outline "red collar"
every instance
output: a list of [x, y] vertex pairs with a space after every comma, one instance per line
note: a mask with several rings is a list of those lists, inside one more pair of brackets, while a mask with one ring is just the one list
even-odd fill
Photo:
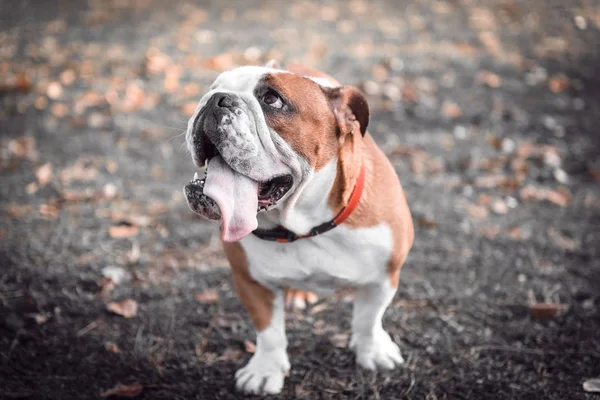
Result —
[[342, 223], [352, 214], [359, 202], [362, 195], [365, 183], [365, 167], [363, 163], [361, 167], [354, 189], [347, 204], [334, 219], [317, 226], [311, 229], [308, 234], [302, 235], [298, 235], [293, 232], [282, 227], [271, 229], [255, 229], [252, 233], [259, 238], [264, 240], [280, 242], [284, 243], [315, 236], [322, 234], [334, 228]]

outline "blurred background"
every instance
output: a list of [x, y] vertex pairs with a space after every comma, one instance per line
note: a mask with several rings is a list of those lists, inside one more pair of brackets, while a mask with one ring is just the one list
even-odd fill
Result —
[[236, 399], [232, 375], [254, 352], [252, 326], [234, 291], [215, 227], [189, 212], [181, 190], [195, 172], [181, 136], [198, 100], [221, 70], [278, 59], [283, 65], [299, 61], [329, 73], [345, 84], [356, 85], [368, 95], [372, 116], [369, 130], [397, 168], [416, 222], [416, 242], [403, 270], [399, 291], [383, 322], [403, 350], [407, 366], [389, 374], [370, 374], [356, 369], [347, 343], [351, 306], [346, 298], [324, 299], [309, 309], [290, 312], [287, 322], [292, 369], [281, 398], [457, 399], [462, 398], [584, 399], [589, 397], [581, 384], [600, 375], [600, 215], [600, 133], [600, 4], [594, 0], [549, 0], [249, 1], [69, 0], [0, 2], [0, 398], [94, 398], [121, 394], [145, 398]]

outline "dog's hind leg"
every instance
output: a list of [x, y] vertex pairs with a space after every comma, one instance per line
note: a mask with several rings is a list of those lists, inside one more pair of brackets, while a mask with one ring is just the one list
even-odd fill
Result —
[[382, 318], [384, 313], [394, 296], [396, 289], [386, 279], [382, 284], [372, 284], [357, 289], [354, 294], [352, 327], [353, 331], [349, 347], [355, 352], [357, 364], [366, 369], [372, 370], [377, 369], [391, 369], [404, 362], [399, 348], [382, 326]]

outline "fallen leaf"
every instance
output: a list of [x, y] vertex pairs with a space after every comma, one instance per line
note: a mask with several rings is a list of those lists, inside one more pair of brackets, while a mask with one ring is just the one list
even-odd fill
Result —
[[562, 161], [559, 152], [555, 147], [549, 146], [545, 146], [540, 149], [543, 163], [548, 166], [557, 168], [561, 166]]
[[138, 303], [134, 300], [130, 299], [126, 299], [119, 302], [111, 302], [107, 304], [107, 310], [119, 315], [123, 316], [125, 318], [132, 318], [137, 315], [138, 307]]
[[483, 219], [487, 218], [489, 214], [487, 208], [484, 208], [486, 207], [475, 204], [470, 204], [467, 206], [467, 210], [472, 219]]
[[479, 229], [477, 230], [487, 238], [491, 240], [492, 239], [496, 237], [501, 231], [501, 230], [500, 226], [491, 224], [493, 225], [488, 225], [477, 228]]
[[343, 334], [340, 333], [330, 336], [329, 340], [334, 347], [342, 348], [346, 348], [348, 344], [349, 338], [348, 334]]
[[48, 101], [47, 97], [43, 96], [38, 96], [40, 97], [37, 97], [34, 103], [34, 107], [39, 110], [45, 110], [48, 105]]
[[413, 154], [410, 159], [410, 164], [411, 170], [414, 174], [420, 177], [424, 176], [425, 173], [431, 174], [438, 173], [444, 170], [444, 164], [440, 159], [434, 158], [428, 154], [424, 152]]
[[470, 12], [470, 17], [469, 19], [471, 24], [475, 29], [483, 31], [495, 30], [497, 25], [494, 13], [490, 10], [486, 8], [478, 7], [471, 7]]
[[39, 208], [40, 214], [46, 217], [52, 218], [53, 219], [57, 217], [58, 217], [59, 212], [58, 208], [54, 205], [46, 204], [41, 204]]
[[103, 188], [103, 192], [104, 198], [109, 199], [113, 199], [117, 196], [118, 189], [116, 185], [111, 183], [106, 183]]
[[88, 264], [97, 260], [98, 256], [92, 252], [88, 252], [81, 255], [76, 258], [76, 263], [79, 265], [83, 265]]
[[329, 306], [325, 303], [321, 303], [314, 306], [309, 310], [309, 314], [314, 315], [319, 313], [327, 309], [328, 307]]
[[228, 349], [220, 356], [219, 356], [217, 360], [222, 361], [235, 361], [240, 360], [243, 355], [242, 351], [238, 349]]
[[189, 116], [193, 116], [197, 108], [198, 102], [194, 101], [190, 102], [188, 102], [183, 105], [181, 109], [181, 111], [184, 115]]
[[104, 126], [105, 126], [107, 120], [105, 116], [101, 113], [97, 112], [93, 112], [88, 118], [87, 121], [87, 125], [92, 128], [98, 129], [103, 127]]
[[209, 324], [220, 328], [230, 328], [240, 323], [241, 319], [239, 315], [230, 313], [218, 313], [213, 315]]
[[31, 207], [32, 206], [28, 205], [13, 203], [9, 203], [7, 207], [7, 215], [12, 218], [19, 218], [24, 216], [30, 213], [31, 211]]
[[62, 197], [65, 201], [70, 202], [78, 202], [82, 201], [93, 200], [97, 198], [98, 196], [96, 192], [93, 188], [87, 188], [81, 191], [77, 190], [66, 189], [62, 191]]
[[135, 225], [128, 223], [123, 223], [116, 226], [109, 227], [109, 233], [112, 238], [127, 238], [136, 236], [139, 232], [139, 228]]
[[107, 298], [110, 293], [116, 286], [116, 285], [112, 280], [112, 279], [108, 277], [104, 277], [98, 282], [98, 286], [100, 289], [100, 296], [103, 298]]
[[117, 223], [117, 225], [132, 225], [140, 227], [147, 227], [151, 225], [154, 221], [151, 216], [139, 214], [133, 211], [128, 212], [111, 210], [104, 210], [109, 212], [105, 215], [100, 216], [106, 217], [110, 217], [111, 220]]
[[478, 197], [478, 204], [482, 205], [483, 206], [489, 206], [492, 200], [492, 198], [490, 195], [486, 194], [480, 194]]
[[496, 214], [502, 215], [508, 213], [508, 207], [505, 201], [501, 199], [495, 199], [491, 204], [490, 209]]
[[380, 64], [375, 64], [372, 69], [371, 75], [375, 81], [383, 82], [384, 81], [388, 78], [388, 71], [386, 67]]
[[62, 84], [66, 86], [69, 86], [75, 82], [76, 78], [76, 74], [74, 70], [72, 69], [67, 69], [62, 72], [61, 73], [59, 77]]
[[600, 182], [600, 159], [597, 160], [588, 162], [587, 165], [587, 169], [590, 175], [598, 182]]
[[137, 84], [132, 82], [127, 87], [125, 91], [125, 96], [124, 109], [128, 111], [133, 111], [139, 109], [144, 101], [146, 95], [143, 89]]
[[256, 345], [252, 342], [248, 340], [245, 340], [244, 343], [244, 347], [246, 352], [253, 354], [255, 353], [256, 349]]
[[305, 292], [305, 295], [307, 303], [311, 304], [315, 304], [319, 299], [319, 298], [316, 293], [310, 292]]
[[202, 64], [205, 68], [221, 72], [234, 68], [236, 64], [235, 63], [233, 54], [231, 52], [227, 52], [207, 59], [202, 62]]
[[37, 169], [35, 173], [38, 183], [42, 186], [44, 186], [48, 184], [52, 176], [53, 170], [52, 164], [50, 163], [46, 163]]
[[562, 234], [558, 230], [554, 228], [549, 228], [547, 232], [549, 237], [552, 239], [555, 244], [564, 249], [569, 250], [574, 250], [579, 247], [577, 241]]
[[561, 303], [536, 303], [529, 306], [531, 312], [536, 319], [545, 319], [552, 318], [564, 312], [568, 309], [568, 305]]
[[568, 205], [572, 198], [571, 193], [565, 188], [560, 188], [556, 190], [547, 189], [543, 188], [539, 188], [532, 185], [529, 185], [520, 190], [519, 194], [521, 199], [531, 201], [547, 201], [554, 204], [564, 207]]
[[195, 299], [201, 303], [204, 304], [215, 304], [219, 302], [220, 298], [218, 291], [215, 289], [207, 289], [202, 292], [195, 295]]
[[25, 188], [25, 190], [27, 194], [33, 194], [38, 191], [39, 187], [37, 183], [35, 182], [30, 182]]
[[29, 91], [31, 88], [31, 83], [24, 73], [19, 73], [0, 83], [0, 93], [7, 92], [12, 92], [16, 91], [25, 92]]
[[308, 399], [312, 398], [312, 388], [310, 387], [305, 386], [305, 382], [300, 384], [296, 384], [294, 388], [294, 392], [295, 398], [302, 399]]
[[511, 228], [508, 230], [508, 237], [512, 239], [513, 240], [523, 240], [528, 238], [528, 235], [524, 232], [523, 231], [520, 226], [516, 226]]
[[123, 268], [118, 266], [108, 266], [102, 269], [102, 275], [105, 277], [110, 279], [117, 285], [131, 278], [130, 273]]
[[66, 104], [58, 102], [59, 103], [53, 103], [50, 110], [53, 115], [58, 118], [62, 118], [66, 116], [68, 113], [68, 108]]
[[420, 226], [422, 226], [428, 229], [434, 229], [438, 227], [438, 224], [434, 221], [426, 217], [419, 217], [417, 220], [417, 224]]
[[138, 243], [134, 242], [131, 249], [127, 252], [125, 259], [125, 263], [129, 265], [135, 265], [139, 262], [141, 254], [140, 247]]
[[36, 158], [37, 154], [36, 149], [36, 140], [32, 137], [27, 136], [23, 137], [20, 137], [10, 140], [8, 147], [10, 152], [18, 158], [24, 158], [26, 157], [32, 159]]
[[113, 160], [107, 160], [106, 163], [106, 168], [107, 170], [110, 174], [114, 174], [118, 169], [118, 164]]
[[600, 210], [600, 198], [597, 197], [591, 194], [587, 194], [589, 195], [586, 195], [583, 201], [584, 206], [587, 208], [597, 209]]
[[550, 78], [548, 82], [548, 86], [550, 90], [554, 93], [560, 93], [567, 89], [569, 86], [569, 82], [568, 78], [564, 75], [560, 74], [562, 75], [556, 75]]
[[218, 360], [219, 357], [217, 353], [211, 352], [205, 352], [199, 353], [197, 348], [196, 350], [196, 354], [198, 357], [200, 362], [201, 362], [206, 365], [209, 365], [213, 363]]
[[97, 174], [97, 169], [96, 169], [92, 160], [86, 158], [82, 158], [77, 160], [74, 164], [62, 170], [59, 175], [61, 180], [63, 184], [67, 185], [74, 181], [90, 181], [95, 179]]
[[148, 213], [153, 216], [162, 215], [167, 213], [171, 210], [170, 206], [166, 203], [158, 200], [154, 200], [148, 204], [147, 209]]
[[325, 6], [327, 7], [323, 7], [320, 11], [320, 16], [321, 20], [328, 21], [334, 21], [338, 19], [339, 15], [339, 10], [335, 8], [330, 6]]
[[481, 71], [478, 75], [475, 81], [479, 84], [487, 85], [487, 86], [492, 88], [496, 88], [500, 87], [502, 83], [502, 79], [496, 74], [492, 72], [488, 71]]
[[104, 346], [107, 351], [117, 354], [118, 353], [120, 353], [120, 350], [117, 344], [113, 342], [106, 342]]
[[197, 83], [193, 82], [192, 83], [188, 83], [183, 86], [181, 91], [184, 96], [189, 97], [196, 96], [201, 93], [201, 88]]
[[60, 98], [63, 93], [63, 89], [60, 83], [55, 81], [56, 82], [52, 82], [47, 86], [46, 93], [47, 97], [53, 100]]
[[590, 393], [600, 393], [600, 378], [598, 378], [594, 379], [586, 380], [583, 384], [583, 390]]
[[35, 320], [38, 325], [41, 325], [47, 322], [49, 318], [48, 317], [46, 314], [38, 313], [39, 314], [35, 314], [34, 318]]
[[514, 153], [517, 159], [528, 159], [532, 157], [539, 158], [548, 166], [560, 166], [561, 162], [561, 157], [559, 149], [554, 146], [548, 145], [542, 145], [530, 142], [522, 142], [517, 145]]
[[444, 115], [450, 118], [454, 119], [459, 117], [462, 115], [462, 111], [458, 104], [451, 102], [445, 102], [442, 107], [442, 111]]
[[415, 85], [407, 82], [402, 88], [401, 92], [401, 96], [402, 100], [408, 103], [415, 103], [417, 102], [419, 98], [419, 94]]
[[527, 161], [525, 159], [521, 158], [514, 158], [514, 159], [510, 161], [510, 167], [511, 169], [515, 174], [523, 179], [525, 178], [529, 170], [529, 165]]
[[179, 82], [181, 75], [181, 68], [178, 66], [169, 66], [165, 72], [165, 76], [163, 82], [163, 90], [167, 93], [173, 93], [178, 90], [180, 82]]
[[498, 57], [502, 55], [503, 51], [502, 46], [500, 41], [494, 32], [489, 31], [479, 32], [479, 39], [487, 51], [493, 56]]
[[118, 384], [114, 387], [100, 394], [102, 398], [112, 397], [114, 396], [131, 398], [136, 397], [142, 393], [144, 387], [140, 383], [136, 382], [128, 385], [124, 384]]
[[146, 53], [146, 68], [149, 73], [154, 74], [160, 73], [164, 71], [170, 63], [169, 57], [163, 53], [156, 47], [150, 47]]

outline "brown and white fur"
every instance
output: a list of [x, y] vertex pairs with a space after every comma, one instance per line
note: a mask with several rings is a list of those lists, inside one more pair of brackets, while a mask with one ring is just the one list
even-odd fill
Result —
[[[257, 214], [258, 227], [270, 228], [280, 225], [298, 234], [305, 234], [312, 228], [335, 217], [348, 201], [363, 162], [366, 170], [365, 188], [357, 208], [341, 225], [321, 235], [288, 243], [265, 241], [251, 234], [234, 243], [224, 242], [225, 251], [231, 266], [236, 289], [253, 322], [257, 333], [256, 350], [248, 364], [236, 372], [236, 387], [243, 392], [276, 394], [282, 390], [284, 378], [290, 367], [287, 351], [284, 317], [285, 290], [294, 289], [315, 292], [324, 296], [349, 287], [354, 293], [351, 348], [355, 353], [357, 364], [366, 369], [391, 369], [403, 362], [400, 350], [382, 326], [382, 317], [398, 287], [400, 270], [413, 243], [413, 223], [401, 185], [394, 168], [368, 133], [363, 136], [369, 117], [368, 107], [363, 95], [355, 88], [340, 85], [335, 79], [318, 71], [299, 65], [289, 66], [284, 70], [270, 66], [262, 67], [244, 67], [224, 73], [216, 81], [211, 90], [252, 93], [257, 82], [265, 83], [283, 94], [296, 110], [292, 116], [264, 115], [269, 131], [287, 143], [302, 165], [308, 166], [308, 172], [279, 207]], [[188, 128], [188, 144], [191, 136], [190, 130], [194, 116]]]

